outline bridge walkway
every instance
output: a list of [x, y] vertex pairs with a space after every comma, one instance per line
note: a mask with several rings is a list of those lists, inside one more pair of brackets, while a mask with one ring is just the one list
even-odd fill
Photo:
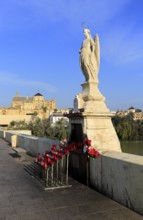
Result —
[[100, 220], [139, 220], [143, 219], [143, 217], [110, 199], [70, 178], [70, 182], [72, 185], [72, 187], [66, 188], [47, 191], [42, 190], [32, 177], [25, 171], [24, 167], [29, 164], [34, 159], [27, 156], [27, 158], [23, 158], [16, 157], [15, 153], [9, 145], [8, 143], [1, 139], [0, 140], [0, 220], [40, 220], [38, 219], [47, 220], [91, 220], [95, 219]]

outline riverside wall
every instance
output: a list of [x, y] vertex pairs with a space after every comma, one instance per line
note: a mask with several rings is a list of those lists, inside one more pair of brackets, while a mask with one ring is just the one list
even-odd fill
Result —
[[45, 138], [41, 138], [29, 135], [28, 133], [30, 133], [29, 131], [25, 131], [25, 133], [24, 135], [24, 131], [10, 131], [4, 130], [6, 131], [0, 130], [0, 138], [2, 138], [6, 140], [13, 148], [15, 148], [19, 147], [25, 149], [28, 153], [34, 157], [37, 157], [38, 153], [39, 153], [43, 154], [46, 150], [50, 150], [53, 144], [58, 145], [60, 145], [60, 141], [56, 140], [53, 140]]
[[[96, 159], [90, 158], [89, 163], [89, 183], [91, 187], [100, 192], [104, 194], [114, 200], [139, 213], [143, 216], [143, 157], [135, 155], [120, 152], [112, 151], [106, 151], [97, 158]], [[6, 131], [0, 130], [0, 138], [4, 139], [11, 144], [12, 147], [20, 147], [26, 150], [30, 154], [35, 157], [36, 157], [38, 153], [44, 153], [45, 150], [49, 150], [53, 144], [58, 145], [61, 143], [57, 140], [52, 140], [44, 138], [35, 137], [35, 136], [28, 135], [28, 130], [24, 135], [24, 131], [20, 132], [14, 131]]]
[[108, 151], [99, 157], [95, 159], [90, 158], [90, 183], [93, 188], [106, 195], [112, 199], [139, 213], [143, 216], [143, 157], [135, 155], [124, 153], [112, 151]]

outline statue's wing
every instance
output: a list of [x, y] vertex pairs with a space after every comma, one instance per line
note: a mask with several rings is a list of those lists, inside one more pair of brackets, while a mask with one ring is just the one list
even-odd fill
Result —
[[98, 68], [99, 70], [100, 64], [100, 49], [99, 38], [97, 34], [96, 34], [94, 38], [95, 46], [95, 55], [97, 62]]

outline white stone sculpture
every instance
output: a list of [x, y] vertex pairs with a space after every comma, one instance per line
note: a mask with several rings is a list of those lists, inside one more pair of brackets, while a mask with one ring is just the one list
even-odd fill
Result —
[[89, 29], [84, 29], [84, 34], [86, 37], [86, 38], [82, 43], [82, 45], [80, 51], [80, 66], [83, 73], [87, 82], [94, 81], [94, 82], [98, 82], [98, 75], [100, 64], [100, 51], [99, 38], [97, 34], [95, 36], [93, 40], [92, 38]]
[[96, 149], [101, 152], [105, 152], [111, 150], [117, 151], [121, 151], [120, 143], [112, 123], [111, 118], [113, 115], [107, 107], [105, 101], [105, 97], [101, 93], [98, 88], [98, 75], [100, 63], [100, 52], [99, 39], [97, 34], [93, 40], [90, 34], [90, 29], [84, 29], [84, 33], [86, 37], [82, 44], [80, 52], [80, 63], [81, 69], [85, 77], [85, 82], [81, 84], [82, 88], [82, 92], [77, 95], [74, 101], [74, 113], [69, 115], [70, 133], [72, 133], [74, 129], [77, 125], [83, 128], [77, 132], [75, 128], [74, 135], [76, 136], [82, 130], [83, 134], [86, 134], [89, 139], [92, 140], [92, 146]]

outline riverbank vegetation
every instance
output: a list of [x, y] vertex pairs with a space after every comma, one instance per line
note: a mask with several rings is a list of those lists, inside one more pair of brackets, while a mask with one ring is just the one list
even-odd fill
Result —
[[27, 123], [24, 121], [18, 121], [20, 122], [13, 121], [9, 124], [8, 129], [11, 130], [31, 130], [32, 134], [32, 135], [40, 137], [45, 137], [51, 139], [56, 139], [60, 140], [67, 139], [68, 137], [68, 122], [64, 118], [60, 120], [53, 124], [52, 125], [48, 119], [41, 120], [43, 119], [37, 118], [33, 121], [29, 121], [31, 122]]
[[[31, 122], [27, 123], [24, 121], [20, 121], [18, 122], [12, 121], [8, 127], [8, 129], [17, 130], [23, 130], [27, 129], [32, 131], [32, 135], [42, 137], [46, 137], [46, 138], [62, 140], [64, 139], [68, 139], [69, 134], [68, 133], [68, 122], [64, 118], [53, 124], [52, 125], [48, 119], [41, 120], [40, 118], [37, 118], [33, 121], [29, 121]], [[143, 121], [139, 120], [135, 121], [133, 118], [133, 113], [130, 113], [123, 117], [118, 116], [120, 115], [115, 115], [112, 119], [113, 124], [117, 134], [119, 138], [119, 140], [124, 141], [136, 141], [143, 140]]]
[[129, 114], [123, 117], [121, 117], [117, 115], [115, 115], [112, 119], [113, 124], [115, 128], [117, 134], [120, 140], [125, 141], [132, 141], [143, 140], [143, 121], [139, 120], [135, 121], [133, 118], [133, 113], [129, 113]]

